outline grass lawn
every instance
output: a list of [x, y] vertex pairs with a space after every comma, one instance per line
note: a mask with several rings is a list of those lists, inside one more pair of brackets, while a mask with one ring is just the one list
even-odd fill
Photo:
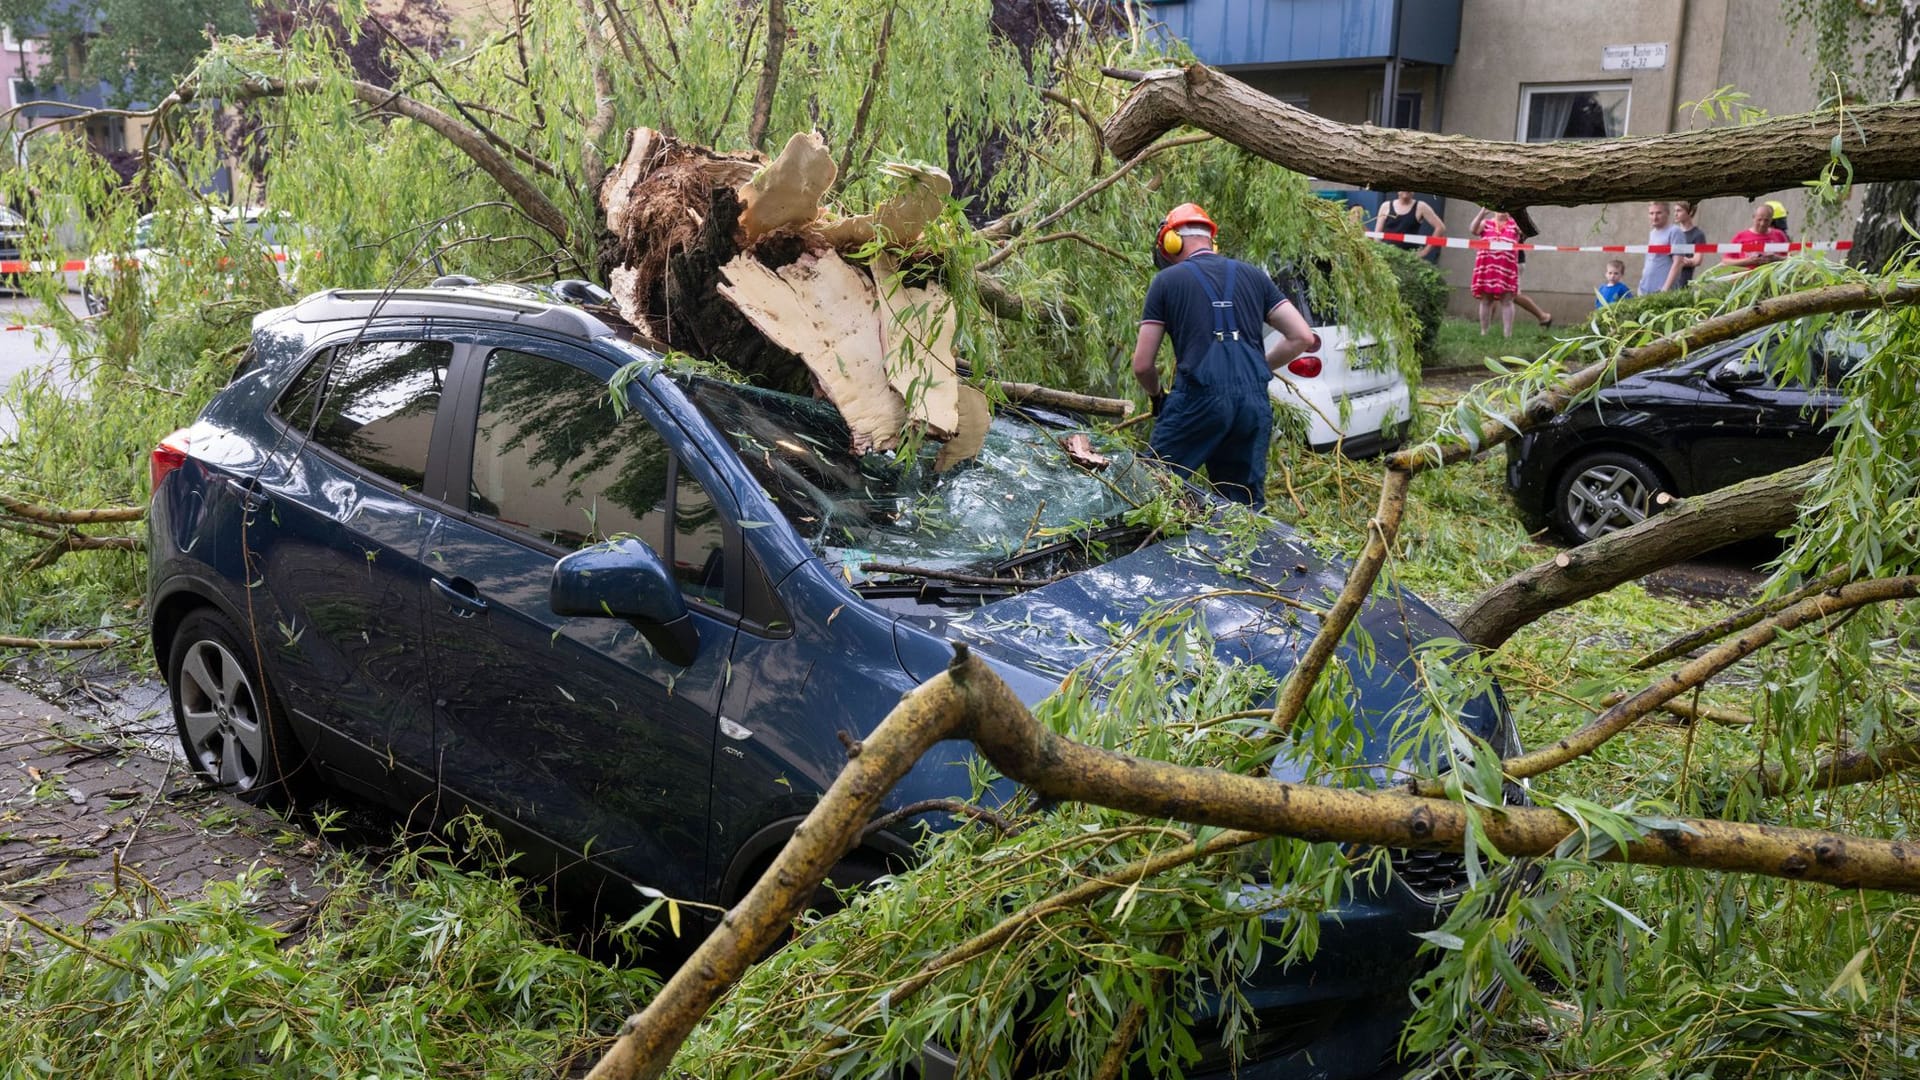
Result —
[[1581, 322], [1558, 320], [1552, 328], [1541, 328], [1531, 316], [1517, 311], [1512, 338], [1502, 338], [1496, 321], [1489, 335], [1481, 336], [1477, 320], [1448, 317], [1442, 322], [1434, 348], [1424, 359], [1424, 367], [1431, 368], [1483, 367], [1486, 356], [1512, 356], [1531, 361], [1544, 352], [1562, 335], [1581, 328]]

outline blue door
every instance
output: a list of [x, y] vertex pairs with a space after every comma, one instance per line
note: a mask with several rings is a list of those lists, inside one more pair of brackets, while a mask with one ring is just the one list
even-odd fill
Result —
[[[427, 619], [437, 720], [437, 780], [446, 795], [490, 811], [518, 841], [565, 862], [583, 857], [677, 898], [703, 899], [708, 816], [718, 715], [738, 622], [729, 605], [738, 597], [738, 536], [726, 515], [652, 418], [642, 410], [615, 413], [606, 383], [614, 365], [559, 344], [529, 340], [514, 347], [474, 347], [460, 376], [462, 404], [449, 459], [451, 498], [458, 502], [464, 475], [464, 511], [443, 517], [427, 544]], [[637, 627], [617, 618], [565, 618], [551, 612], [547, 592], [556, 559], [592, 541], [618, 535], [640, 537], [672, 566], [692, 607], [700, 639], [694, 662], [684, 668], [660, 658]]]
[[439, 410], [457, 346], [446, 341], [356, 340], [318, 350], [272, 410], [284, 445], [255, 476], [235, 479], [246, 511], [242, 555], [246, 569], [246, 613], [260, 648], [269, 652], [301, 729], [318, 732], [320, 757], [345, 777], [384, 777], [381, 783], [353, 784], [365, 793], [402, 805], [421, 794], [433, 737], [422, 623], [427, 577], [419, 561], [435, 511], [421, 491], [433, 458], [429, 448], [445, 437], [448, 421]]

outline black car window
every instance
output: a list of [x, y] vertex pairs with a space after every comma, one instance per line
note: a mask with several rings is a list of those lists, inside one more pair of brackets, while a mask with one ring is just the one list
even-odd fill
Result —
[[375, 341], [325, 350], [318, 354], [273, 408], [282, 419], [303, 433], [311, 424], [313, 441], [358, 465], [403, 487], [418, 489], [424, 478], [435, 415], [454, 348], [446, 342]]
[[[468, 509], [566, 550], [615, 535], [632, 535], [644, 541], [666, 560], [688, 594], [718, 606], [725, 602], [724, 536], [718, 511], [695, 479], [676, 467], [664, 438], [640, 414], [616, 414], [605, 379], [557, 360], [501, 348], [487, 356], [474, 438]], [[669, 476], [678, 478], [669, 504]]]

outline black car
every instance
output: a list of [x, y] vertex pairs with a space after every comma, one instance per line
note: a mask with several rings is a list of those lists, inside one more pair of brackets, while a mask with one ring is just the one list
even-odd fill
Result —
[[1550, 526], [1569, 543], [1578, 544], [1638, 523], [1657, 508], [1658, 494], [1693, 495], [1803, 463], [1828, 453], [1833, 437], [1826, 423], [1844, 399], [1838, 385], [1855, 354], [1844, 345], [1815, 343], [1794, 377], [1776, 378], [1770, 356], [1786, 338], [1775, 328], [1701, 351], [1676, 365], [1629, 377], [1508, 445], [1507, 485], [1529, 530]]

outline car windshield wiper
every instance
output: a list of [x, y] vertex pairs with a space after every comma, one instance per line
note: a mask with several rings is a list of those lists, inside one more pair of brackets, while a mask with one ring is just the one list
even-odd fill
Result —
[[1050, 584], [1066, 576], [1030, 577], [1018, 574], [1004, 575], [987, 575], [935, 568], [875, 562], [860, 565], [860, 571], [884, 576], [884, 580], [868, 580], [855, 585], [856, 591], [869, 598], [907, 597], [935, 603], [975, 605], [1010, 596], [1020, 591]]
[[1130, 551], [1137, 548], [1154, 533], [1148, 525], [1115, 524], [1074, 534], [1033, 549], [1021, 552], [992, 565], [989, 569], [996, 576], [1027, 576], [1040, 566], [1076, 555], [1090, 555], [1100, 548], [1125, 547]]

